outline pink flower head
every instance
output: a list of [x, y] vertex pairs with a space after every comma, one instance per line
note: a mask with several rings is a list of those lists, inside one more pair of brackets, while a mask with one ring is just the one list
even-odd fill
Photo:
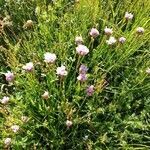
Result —
[[27, 71], [30, 72], [32, 71], [34, 67], [32, 62], [28, 62], [30, 63], [25, 63], [27, 64], [22, 67], [22, 68]]
[[73, 122], [69, 120], [67, 120], [66, 123], [66, 125], [68, 128], [72, 126]]
[[83, 82], [87, 80], [87, 75], [85, 74], [81, 74], [83, 73], [79, 74], [79, 77], [78, 75], [77, 80]]
[[9, 102], [10, 98], [5, 96], [0, 100], [0, 102], [3, 104], [7, 104]]
[[95, 37], [99, 36], [99, 32], [96, 28], [92, 28], [89, 34], [94, 38], [97, 38]]
[[126, 40], [126, 38], [124, 37], [121, 37], [120, 36], [119, 41], [122, 45]]
[[92, 96], [94, 92], [94, 86], [92, 85], [88, 87], [86, 91], [88, 96]]
[[88, 54], [89, 53], [89, 49], [85, 46], [83, 45], [79, 45], [76, 47], [76, 51], [79, 55], [84, 56]]
[[107, 25], [104, 30], [105, 34], [108, 35], [112, 35], [113, 31], [111, 28], [107, 28]]
[[128, 20], [132, 20], [133, 18], [133, 14], [128, 12], [126, 12], [125, 15], [125, 19]]
[[11, 128], [14, 133], [18, 132], [18, 131], [20, 127], [18, 125], [15, 125], [11, 126]]
[[106, 42], [108, 45], [112, 45], [116, 43], [117, 40], [113, 37], [110, 37], [108, 41], [107, 39]]
[[47, 100], [49, 97], [49, 92], [47, 91], [46, 90], [42, 96], [42, 98]]
[[56, 73], [57, 75], [61, 76], [65, 76], [69, 73], [66, 71], [66, 67], [62, 65], [62, 66], [57, 68]]
[[143, 34], [144, 32], [144, 28], [142, 27], [138, 27], [136, 30], [137, 33], [139, 34]]
[[54, 63], [56, 59], [56, 55], [53, 53], [46, 52], [44, 55], [44, 61], [47, 63]]
[[83, 43], [83, 39], [82, 36], [77, 36], [75, 39], [75, 43], [78, 45]]
[[83, 64], [82, 64], [79, 69], [80, 74], [86, 74], [88, 70], [87, 66], [86, 66]]
[[14, 74], [12, 72], [8, 71], [7, 72], [6, 74], [5, 72], [6, 81], [10, 82], [14, 80]]
[[7, 146], [9, 146], [11, 143], [11, 138], [7, 138], [4, 140], [4, 144]]

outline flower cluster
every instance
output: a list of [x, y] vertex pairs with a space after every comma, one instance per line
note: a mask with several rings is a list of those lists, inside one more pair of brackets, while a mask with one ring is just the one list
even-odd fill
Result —
[[[88, 54], [89, 53], [89, 49], [87, 46], [83, 45], [83, 41], [84, 43], [82, 36], [78, 36], [75, 38], [75, 42], [77, 46], [76, 49], [76, 53], [81, 56], [84, 56]], [[82, 64], [81, 64], [79, 68], [79, 73], [77, 77], [77, 80], [81, 82], [83, 82], [87, 81], [88, 77], [87, 76], [88, 67], [86, 65]], [[113, 35], [112, 37], [113, 32], [113, 28], [109, 28], [106, 26], [104, 30], [105, 35], [108, 35], [105, 37], [109, 39], [106, 40], [106, 44], [112, 46], [110, 45], [114, 45], [117, 41], [117, 40]], [[43, 60], [44, 58], [43, 62], [50, 64], [55, 64], [57, 57], [55, 53], [46, 52], [44, 55]], [[56, 75], [58, 75], [60, 77], [64, 77], [68, 75], [68, 70], [67, 72], [66, 66], [62, 65], [56, 68]], [[24, 65], [23, 65], [22, 69], [26, 71], [27, 72], [31, 72], [34, 70], [34, 66], [33, 62], [29, 62]], [[10, 82], [14, 81], [15, 76], [13, 75], [15, 74], [9, 71], [5, 73], [5, 77], [6, 81]], [[92, 28], [89, 33], [89, 34], [92, 38], [93, 39], [97, 38], [100, 34], [98, 30], [96, 28]], [[95, 89], [94, 85], [90, 85], [85, 89], [87, 96], [92, 96], [94, 93]], [[48, 91], [44, 91], [42, 95], [41, 93], [41, 98], [45, 100], [48, 100], [50, 96]], [[10, 100], [10, 98], [6, 96], [4, 96], [0, 101], [3, 105], [6, 105]], [[12, 124], [11, 129], [14, 133], [16, 133], [20, 130], [20, 126], [18, 125], [13, 125]], [[128, 21], [133, 19], [133, 14], [126, 12], [125, 15], [125, 19], [128, 20]], [[33, 26], [33, 22], [32, 20], [28, 20], [24, 26], [25, 28], [29, 28]], [[8, 147], [11, 143], [12, 139], [8, 137], [4, 140], [4, 144]], [[145, 31], [143, 27], [139, 27], [136, 29], [136, 33], [139, 34], [143, 34]], [[122, 44], [125, 43], [126, 39], [126, 38], [122, 36], [118, 38], [118, 42]], [[70, 120], [67, 120], [66, 123], [67, 128], [70, 128], [73, 124], [74, 123]], [[24, 123], [28, 121], [30, 119], [26, 116], [22, 116], [21, 119]], [[147, 74], [150, 74], [150, 69], [149, 67], [146, 71]]]
[[90, 85], [87, 89], [86, 91], [88, 96], [92, 96], [94, 92], [94, 85]]
[[79, 69], [79, 77], [78, 75], [77, 80], [83, 82], [87, 80], [87, 75], [86, 74], [88, 70], [87, 66], [86, 66], [83, 64], [82, 64]]

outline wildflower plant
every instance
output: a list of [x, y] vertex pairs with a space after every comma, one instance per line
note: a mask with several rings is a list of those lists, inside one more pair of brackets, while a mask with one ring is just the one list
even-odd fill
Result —
[[[149, 13], [150, 3], [146, 0], [124, 0], [120, 1], [114, 0], [105, 1], [101, 0], [85, 0], [71, 1], [67, 0], [59, 1], [30, 1], [26, 0], [22, 1], [16, 0], [7, 1], [1, 0], [0, 5], [1, 14], [0, 21], [0, 61], [0, 132], [0, 149], [9, 149], [18, 150], [25, 149], [62, 150], [69, 149], [73, 150], [80, 149], [92, 149], [96, 150], [103, 149], [150, 149], [149, 143], [150, 135], [149, 129], [150, 105], [150, 48], [150, 32]], [[8, 27], [3, 24], [7, 22], [12, 23]]]

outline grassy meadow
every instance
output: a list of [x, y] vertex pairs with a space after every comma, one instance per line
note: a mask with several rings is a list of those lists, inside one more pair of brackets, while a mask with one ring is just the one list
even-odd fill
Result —
[[11, 150], [150, 150], [150, 0], [0, 0], [0, 150], [6, 149]]

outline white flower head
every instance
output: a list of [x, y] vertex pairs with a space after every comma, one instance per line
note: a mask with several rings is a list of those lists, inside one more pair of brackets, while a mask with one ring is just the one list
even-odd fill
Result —
[[78, 45], [83, 43], [83, 39], [82, 36], [77, 36], [75, 39], [75, 43]]
[[94, 38], [97, 38], [95, 37], [99, 36], [99, 32], [96, 28], [92, 28], [89, 34]]
[[67, 120], [66, 123], [66, 125], [68, 128], [72, 126], [73, 122], [69, 120]]
[[133, 14], [128, 12], [126, 12], [125, 15], [126, 20], [132, 20], [133, 18]]
[[10, 98], [6, 96], [4, 96], [0, 101], [2, 104], [7, 104], [9, 102]]
[[53, 53], [46, 52], [44, 55], [44, 61], [47, 63], [54, 63], [56, 59], [57, 58], [55, 54]]
[[87, 80], [87, 75], [84, 73], [80, 73], [78, 77], [77, 76], [77, 80], [83, 82]]
[[22, 68], [27, 71], [30, 72], [32, 71], [34, 67], [32, 62], [28, 62], [30, 63], [25, 63], [27, 64], [22, 67]]
[[56, 73], [57, 75], [61, 76], [65, 76], [69, 73], [66, 71], [66, 67], [62, 65], [62, 66], [57, 68]]
[[82, 64], [79, 69], [79, 73], [82, 74], [86, 74], [88, 70], [87, 66], [83, 64]]
[[7, 70], [7, 74], [6, 72], [5, 75], [6, 81], [10, 82], [14, 80], [14, 74], [12, 72], [8, 71]]
[[121, 37], [120, 36], [119, 41], [121, 44], [125, 43], [126, 39], [125, 37]]
[[105, 34], [108, 35], [112, 35], [113, 32], [112, 28], [107, 28], [107, 25], [104, 30]]
[[112, 45], [116, 43], [117, 40], [113, 37], [111, 36], [108, 41], [107, 39], [106, 42], [108, 45]]
[[145, 30], [144, 29], [143, 27], [138, 27], [136, 30], [137, 33], [139, 34], [143, 34]]
[[11, 126], [11, 128], [14, 133], [18, 132], [18, 131], [20, 127], [18, 125], [15, 125]]
[[33, 27], [33, 21], [31, 20], [27, 20], [25, 24], [24, 23], [23, 28], [29, 28]]
[[150, 75], [150, 68], [147, 68], [146, 73]]
[[49, 92], [47, 91], [46, 90], [42, 96], [42, 98], [47, 100], [49, 97]]
[[88, 54], [89, 53], [89, 49], [84, 45], [79, 45], [76, 47], [76, 51], [79, 55], [84, 56]]
[[12, 138], [7, 138], [4, 140], [4, 144], [7, 146], [9, 146], [10, 145], [12, 140], [10, 139]]

